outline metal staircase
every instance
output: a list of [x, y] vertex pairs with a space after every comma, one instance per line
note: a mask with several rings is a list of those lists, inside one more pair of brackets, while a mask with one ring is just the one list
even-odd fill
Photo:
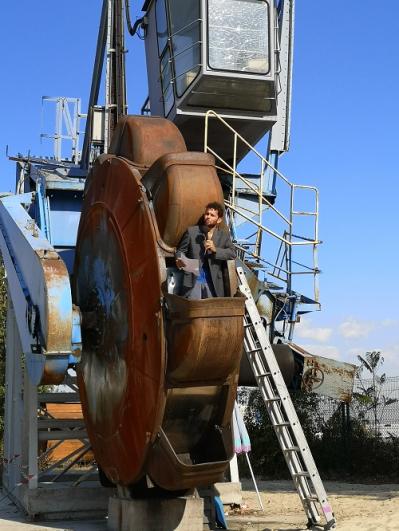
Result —
[[246, 298], [246, 312], [244, 320], [245, 333], [244, 346], [248, 359], [264, 401], [273, 427], [294, 483], [308, 519], [308, 525], [320, 524], [323, 514], [326, 521], [325, 530], [335, 528], [335, 519], [322, 482], [294, 407], [277, 362], [266, 331], [263, 324], [242, 268], [238, 266], [237, 270], [240, 290]]
[[[292, 183], [255, 148], [251, 145], [225, 120], [212, 109], [206, 113], [205, 122], [204, 151], [213, 155], [216, 160], [216, 167], [226, 194], [225, 204], [228, 224], [240, 258], [246, 263], [251, 263], [251, 268], [259, 272], [259, 278], [272, 278], [284, 292], [291, 296], [297, 293], [306, 293], [306, 304], [312, 304], [319, 308], [319, 293], [318, 276], [320, 272], [318, 265], [318, 247], [321, 243], [318, 232], [319, 200], [318, 190], [312, 186]], [[225, 128], [226, 134], [233, 137], [233, 152], [227, 161], [223, 158], [212, 144], [210, 131], [216, 122]], [[243, 171], [249, 167], [247, 163], [242, 167], [237, 155], [240, 145], [244, 145], [253, 168], [259, 167], [259, 173], [251, 174]], [[290, 317], [291, 322], [295, 320], [294, 312]]]

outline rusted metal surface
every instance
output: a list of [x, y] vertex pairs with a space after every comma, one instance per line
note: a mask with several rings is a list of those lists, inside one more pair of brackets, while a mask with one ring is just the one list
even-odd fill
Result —
[[304, 362], [302, 378], [302, 389], [308, 392], [314, 392], [318, 394], [327, 396], [345, 402], [350, 402], [352, 398], [354, 381], [356, 373], [356, 366], [352, 364], [347, 363], [311, 354], [299, 346], [291, 343], [292, 349], [300, 354], [304, 357]]
[[[312, 354], [296, 344], [291, 343], [271, 345], [285, 382], [290, 390], [300, 389], [308, 393], [312, 392], [345, 402], [349, 402], [352, 398], [353, 388], [356, 371], [356, 366], [351, 364]], [[256, 381], [247, 359], [244, 355], [241, 361], [239, 380], [240, 385], [256, 387]]]
[[[133, 158], [133, 162], [112, 155], [100, 156], [88, 177], [76, 251], [74, 298], [82, 314], [82, 359], [77, 376], [87, 429], [96, 458], [109, 480], [129, 487], [147, 472], [154, 483], [171, 490], [210, 484], [219, 480], [233, 454], [231, 418], [236, 392], [243, 334], [244, 301], [240, 298], [218, 299], [211, 301], [188, 301], [170, 295], [163, 306], [163, 283], [166, 279], [165, 256], [170, 256], [170, 241], [163, 242], [165, 231], [160, 233], [155, 215], [136, 166], [143, 168], [161, 154], [186, 149], [180, 135], [164, 120], [144, 120], [149, 126], [146, 131], [141, 118], [134, 117], [126, 121], [122, 137], [114, 141], [114, 151]], [[213, 160], [195, 157], [187, 157], [190, 178], [178, 179], [179, 193], [171, 196], [188, 202], [179, 223], [186, 228], [191, 221], [190, 198], [194, 201], [198, 190], [191, 185], [192, 172], [204, 172], [206, 183], [215, 179]], [[155, 210], [162, 213], [165, 228], [175, 214], [166, 192]], [[222, 191], [219, 184], [214, 198]]]
[[40, 321], [42, 326], [42, 341], [45, 348], [45, 352], [46, 357], [41, 384], [59, 384], [63, 381], [69, 362], [69, 355], [71, 350], [72, 328], [72, 305], [71, 292], [68, 272], [64, 263], [61, 259], [46, 258], [42, 258], [41, 262], [42, 264], [45, 283], [45, 289], [43, 294], [45, 298], [40, 317]]
[[42, 263], [46, 286], [47, 303], [45, 307], [46, 314], [42, 316], [43, 328], [46, 350], [52, 352], [69, 353], [71, 346], [72, 324], [72, 305], [70, 285], [68, 272], [64, 263], [61, 259], [43, 259]]
[[167, 395], [164, 415], [160, 434], [149, 456], [148, 470], [159, 486], [171, 490], [208, 485], [220, 480], [233, 454], [231, 418], [236, 392], [243, 341], [244, 298], [222, 298], [203, 300], [188, 300], [172, 295], [166, 295], [166, 330], [168, 353], [166, 377]]
[[143, 183], [151, 193], [155, 213], [161, 237], [168, 244], [173, 247], [177, 245], [188, 226], [197, 224], [204, 211], [207, 204], [213, 200], [223, 204], [223, 194], [219, 179], [216, 173], [214, 157], [208, 154], [200, 153], [178, 153], [166, 154], [154, 163], [143, 178]]
[[[159, 430], [165, 400], [163, 384], [165, 357], [160, 279], [156, 239], [147, 202], [138, 173], [122, 160], [114, 156], [95, 165], [88, 179], [77, 245], [75, 299], [83, 315], [82, 339], [83, 349], [78, 378], [83, 409], [89, 435], [97, 460], [111, 481], [126, 485], [132, 483], [142, 475], [147, 453]], [[97, 316], [94, 322], [86, 321], [85, 313]]]
[[[288, 388], [292, 389], [291, 385], [293, 381], [294, 376], [299, 370], [295, 363], [294, 356], [290, 347], [284, 344], [273, 344], [272, 347], [278, 364], [285, 382]], [[257, 387], [257, 383], [247, 357], [244, 353], [241, 362], [239, 377], [239, 385], [242, 386]]]
[[156, 478], [158, 484], [164, 488], [170, 490], [200, 486], [206, 486], [222, 480], [223, 474], [234, 454], [231, 420], [236, 394], [238, 374], [236, 370], [231, 376], [230, 382], [225, 385], [207, 385], [192, 387], [173, 388], [169, 390], [162, 427], [158, 438], [149, 456], [148, 470], [151, 476]]
[[148, 168], [160, 157], [168, 153], [178, 153], [186, 151], [186, 146], [182, 135], [175, 125], [171, 122], [162, 118], [154, 117], [132, 116], [127, 116], [120, 119], [114, 133], [109, 150], [110, 154], [116, 155], [127, 159], [137, 166], [141, 173], [145, 173]]
[[[121, 157], [110, 154], [99, 157], [87, 179], [76, 252], [74, 294], [82, 315], [82, 358], [77, 376], [88, 434], [98, 463], [111, 481], [126, 486], [134, 485], [147, 472], [155, 484], [171, 490], [211, 484], [220, 479], [233, 454], [231, 416], [237, 389], [239, 363], [242, 349], [244, 302], [242, 298], [228, 298], [205, 301], [188, 301], [172, 295], [164, 297], [164, 283], [166, 279], [166, 256], [171, 256], [172, 247], [189, 224], [197, 221], [208, 201], [223, 198], [212, 157], [187, 153], [182, 136], [169, 121], [153, 118], [129, 117], [119, 123], [111, 151]], [[142, 174], [161, 156], [162, 160], [151, 168], [145, 189]], [[154, 205], [150, 204], [146, 194], [153, 191]]]
[[[62, 357], [54, 356], [49, 356], [44, 359], [43, 369], [42, 376], [40, 382], [43, 385], [58, 385], [62, 383], [65, 377], [66, 372], [68, 368], [69, 360], [67, 355]], [[30, 362], [33, 363], [32, 359]]]
[[234, 298], [222, 298], [193, 301], [173, 295], [165, 295], [168, 308], [168, 317], [166, 324], [169, 354], [167, 368], [167, 378], [171, 383], [204, 382], [211, 380], [225, 381], [238, 369], [241, 357], [243, 341], [243, 322], [245, 299], [240, 297]]

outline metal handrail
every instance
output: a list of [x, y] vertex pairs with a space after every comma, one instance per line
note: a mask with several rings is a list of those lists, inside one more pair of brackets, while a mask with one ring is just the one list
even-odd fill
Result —
[[[260, 187], [259, 188], [254, 185], [243, 176], [236, 170], [235, 170], [226, 162], [213, 150], [208, 146], [207, 152], [209, 152], [226, 165], [226, 166], [231, 172], [233, 176], [233, 190], [232, 194], [233, 204], [234, 206], [234, 200], [236, 193], [235, 183], [235, 179], [238, 178], [245, 184], [255, 193], [258, 195], [259, 201], [263, 202], [270, 208], [276, 212], [287, 224], [291, 224], [290, 220], [289, 220], [280, 212], [275, 208], [273, 204], [269, 202], [265, 196], [259, 191]], [[263, 181], [261, 184], [263, 185]]]
[[[250, 245], [251, 249], [239, 248], [259, 262], [268, 263], [273, 269], [267, 273], [287, 284], [287, 293], [292, 293], [292, 277], [296, 275], [307, 275], [312, 274], [314, 278], [313, 286], [314, 300], [318, 303], [319, 295], [317, 277], [319, 271], [317, 261], [317, 247], [320, 243], [318, 235], [319, 197], [317, 187], [292, 183], [227, 122], [213, 110], [209, 110], [205, 116], [204, 151], [212, 154], [221, 165], [217, 165], [218, 169], [224, 171], [232, 176], [231, 197], [224, 202], [231, 215], [231, 221], [234, 233], [237, 233], [235, 224], [237, 216], [254, 226], [256, 230], [252, 237], [256, 236], [256, 242]], [[216, 119], [226, 127], [233, 135], [233, 151], [230, 164], [213, 150], [208, 141], [209, 135], [209, 119]], [[265, 174], [268, 170], [288, 187], [289, 201], [289, 215], [285, 215], [268, 200], [264, 193]], [[261, 164], [260, 183], [256, 185], [244, 177], [238, 170], [238, 142], [245, 145], [247, 149], [257, 157]], [[280, 244], [275, 263], [270, 262], [261, 257], [262, 235], [266, 234], [277, 240]], [[299, 235], [294, 232], [294, 220], [296, 216], [306, 216], [315, 218], [310, 237]], [[314, 209], [308, 210], [300, 210], [295, 207], [295, 195], [296, 190], [305, 190], [313, 195]], [[263, 216], [266, 210], [271, 211], [286, 225], [282, 236], [263, 223]], [[293, 260], [292, 252], [295, 247], [308, 247], [312, 246], [312, 267]], [[238, 204], [240, 188], [237, 183], [241, 182], [254, 194], [254, 211]], [[298, 271], [293, 271], [291, 266], [295, 263], [303, 269]], [[285, 259], [287, 266], [282, 268], [282, 263]], [[285, 274], [286, 278], [281, 278], [281, 271]]]
[[274, 172], [284, 181], [290, 186], [294, 185], [277, 169], [266, 159], [243, 137], [220, 116], [216, 112], [212, 110], [208, 110], [205, 116], [205, 126], [204, 145], [207, 146], [208, 126], [208, 122], [209, 118], [213, 116], [221, 122], [239, 139], [249, 148], [249, 150], [256, 154], [259, 158], [263, 160], [268, 167]]
[[179, 29], [173, 33], [172, 32], [168, 38], [168, 41], [173, 40], [173, 36], [174, 37], [179, 34], [184, 32], [184, 31], [190, 27], [195, 25], [197, 22], [201, 27], [203, 20], [201, 17], [198, 17]]

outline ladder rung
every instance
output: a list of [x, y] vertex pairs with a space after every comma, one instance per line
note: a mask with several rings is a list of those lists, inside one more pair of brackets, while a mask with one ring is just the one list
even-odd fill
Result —
[[315, 502], [319, 502], [319, 498], [316, 496], [305, 496], [305, 500]]
[[281, 422], [283, 423], [278, 423], [274, 424], [274, 427], [289, 427], [290, 425], [290, 423], [288, 422]]
[[271, 376], [272, 373], [270, 372], [265, 372], [267, 373], [262, 373], [256, 376], [258, 378], [264, 378], [270, 376]]
[[283, 448], [284, 453], [285, 452], [299, 452], [300, 450], [301, 449], [297, 446], [291, 446], [293, 447]]
[[250, 350], [245, 351], [247, 352], [247, 354], [257, 353], [255, 352], [261, 352], [262, 350], [261, 346], [260, 348], [259, 346], [258, 348]]
[[292, 472], [292, 476], [295, 477], [310, 477], [310, 473], [305, 471], [299, 471], [301, 472], [293, 473]]
[[264, 399], [265, 402], [270, 402], [279, 401], [282, 399], [279, 397], [274, 396], [274, 397]]

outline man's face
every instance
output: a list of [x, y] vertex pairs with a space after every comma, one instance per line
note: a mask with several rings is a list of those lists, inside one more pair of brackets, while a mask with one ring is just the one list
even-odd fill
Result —
[[219, 224], [222, 220], [222, 218], [220, 218], [217, 210], [212, 208], [207, 208], [204, 215], [204, 222], [207, 227], [212, 228]]

